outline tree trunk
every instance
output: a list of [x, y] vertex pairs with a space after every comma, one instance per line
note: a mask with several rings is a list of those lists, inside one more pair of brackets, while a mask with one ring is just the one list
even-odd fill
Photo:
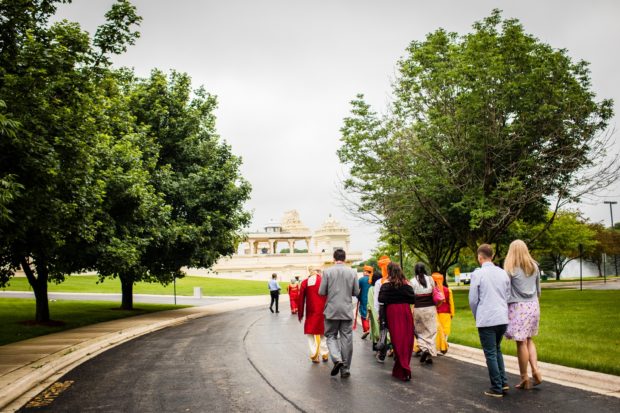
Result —
[[133, 278], [128, 275], [120, 275], [121, 284], [122, 290], [122, 298], [121, 309], [126, 310], [133, 310]]
[[36, 264], [36, 276], [26, 257], [22, 257], [21, 262], [22, 269], [23, 269], [32, 288], [35, 295], [36, 304], [35, 321], [38, 323], [50, 322], [50, 317], [48, 297], [48, 272], [45, 264], [39, 263]]
[[560, 280], [560, 274], [562, 270], [563, 269], [560, 261], [558, 261], [562, 259], [560, 258], [562, 257], [552, 256], [554, 261], [554, 267], [556, 274], [556, 280]]

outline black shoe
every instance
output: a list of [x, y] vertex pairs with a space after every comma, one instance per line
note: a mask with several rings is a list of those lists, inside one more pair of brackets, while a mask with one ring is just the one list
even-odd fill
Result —
[[429, 355], [429, 352], [425, 351], [426, 352], [423, 352], [420, 359], [420, 363], [425, 363]]
[[507, 384], [504, 384], [502, 387], [502, 391], [505, 392], [507, 392], [510, 388], [511, 387]]
[[331, 371], [330, 375], [335, 377], [343, 366], [344, 364], [340, 361], [336, 361], [338, 362], [335, 362], [334, 366]]
[[364, 332], [361, 337], [361, 339], [366, 339], [366, 338], [369, 334], [369, 332]]
[[278, 309], [277, 311], [276, 309], [276, 313], [279, 313]]
[[486, 391], [485, 390], [484, 395], [491, 397], [500, 398], [504, 397], [504, 394], [500, 392], [500, 393], [497, 392], [491, 389], [490, 389]]
[[351, 375], [349, 370], [342, 368], [340, 374], [342, 379], [343, 378], [347, 378]]
[[426, 364], [433, 364], [433, 361], [431, 356], [429, 355], [425, 361]]

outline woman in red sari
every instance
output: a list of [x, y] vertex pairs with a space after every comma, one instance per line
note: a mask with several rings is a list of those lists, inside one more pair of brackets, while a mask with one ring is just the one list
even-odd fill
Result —
[[298, 303], [300, 288], [300, 283], [299, 276], [295, 276], [295, 277], [291, 282], [288, 287], [288, 293], [290, 301], [291, 313], [295, 315], [298, 311]]
[[299, 309], [298, 318], [301, 323], [304, 318], [305, 313], [304, 333], [307, 337], [310, 351], [310, 358], [314, 363], [318, 363], [321, 357], [323, 362], [327, 362], [329, 353], [324, 335], [324, 309], [326, 300], [326, 296], [319, 295], [318, 292], [321, 282], [320, 268], [313, 268], [310, 272], [310, 276], [301, 283], [298, 304]]
[[411, 374], [410, 361], [412, 353], [414, 338], [414, 330], [413, 319], [410, 305], [414, 303], [415, 297], [413, 290], [405, 278], [401, 268], [398, 264], [391, 262], [388, 266], [388, 281], [382, 285], [379, 294], [378, 300], [386, 305], [386, 310], [387, 322], [392, 344], [394, 351], [394, 364], [392, 375], [400, 380], [407, 381], [411, 380]]

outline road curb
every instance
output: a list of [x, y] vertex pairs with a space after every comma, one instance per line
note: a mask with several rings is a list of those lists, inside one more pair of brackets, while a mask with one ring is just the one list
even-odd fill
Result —
[[[547, 381], [569, 387], [576, 388], [608, 396], [620, 398], [620, 376], [612, 375], [574, 368], [543, 362], [539, 362], [539, 368], [543, 377], [543, 381]], [[457, 344], [450, 343], [448, 352], [446, 356], [462, 361], [486, 367], [486, 361], [482, 350]], [[518, 360], [515, 356], [504, 355], [504, 359], [506, 371], [515, 374], [519, 375]]]
[[[28, 401], [58, 378], [77, 366], [103, 352], [121, 344], [146, 334], [168, 327], [184, 323], [190, 320], [207, 316], [244, 308], [268, 304], [269, 297], [260, 296], [258, 297], [236, 297], [231, 301], [200, 307], [192, 307], [137, 316], [134, 320], [153, 318], [160, 318], [170, 316], [170, 318], [160, 321], [151, 321], [150, 323], [127, 328], [100, 336], [77, 344], [71, 345], [14, 370], [0, 377], [2, 384], [0, 391], [0, 412], [13, 412], [25, 405]], [[180, 313], [190, 313], [185, 315], [177, 315]]]

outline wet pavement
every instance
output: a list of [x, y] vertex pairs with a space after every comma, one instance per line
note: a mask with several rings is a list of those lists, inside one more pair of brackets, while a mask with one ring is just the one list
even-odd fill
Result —
[[[266, 411], [343, 412], [372, 412], [422, 410], [426, 412], [521, 411], [531, 410], [573, 412], [615, 412], [620, 410], [620, 399], [601, 395], [546, 382], [532, 391], [511, 390], [504, 399], [488, 398], [481, 393], [489, 386], [486, 368], [445, 357], [437, 357], [433, 365], [420, 365], [416, 358], [412, 360], [413, 376], [411, 382], [400, 382], [391, 377], [392, 359], [381, 365], [375, 361], [368, 341], [360, 340], [358, 331], [354, 340], [354, 353], [350, 379], [330, 378], [331, 363], [312, 364], [309, 359], [302, 325], [289, 313], [272, 314], [263, 307], [235, 311], [206, 317], [146, 335], [120, 345], [82, 364], [64, 376], [20, 411], [81, 412], [103, 411], [108, 412], [262, 412]], [[511, 385], [518, 383], [517, 376], [509, 375]]]

